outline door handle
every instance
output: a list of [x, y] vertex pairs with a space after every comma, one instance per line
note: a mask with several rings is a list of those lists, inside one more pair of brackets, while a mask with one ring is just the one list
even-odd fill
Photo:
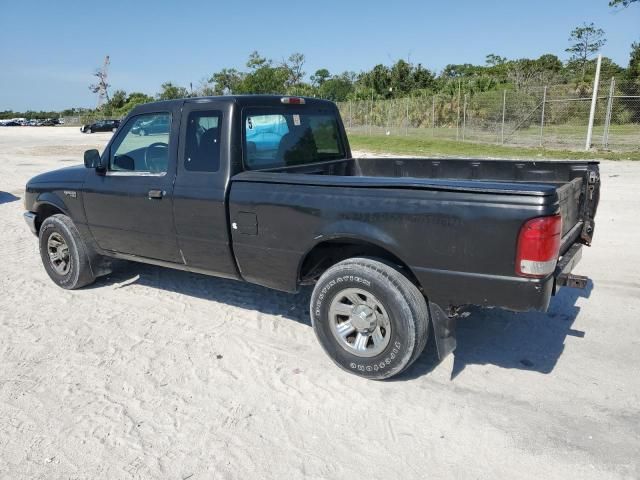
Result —
[[162, 190], [150, 190], [148, 193], [148, 198], [151, 199], [162, 199], [163, 197], [166, 192]]

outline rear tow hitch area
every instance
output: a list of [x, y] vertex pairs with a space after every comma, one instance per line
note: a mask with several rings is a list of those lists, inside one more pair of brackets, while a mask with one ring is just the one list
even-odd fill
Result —
[[563, 287], [586, 289], [589, 279], [585, 276], [577, 275], [571, 273], [572, 269], [580, 262], [582, 251], [582, 245], [577, 243], [572, 245], [559, 261], [556, 268], [554, 295], [557, 293], [558, 288]]
[[561, 274], [557, 279], [556, 284], [560, 287], [567, 287], [574, 288], [585, 289], [587, 285], [589, 279], [585, 276], [569, 274]]

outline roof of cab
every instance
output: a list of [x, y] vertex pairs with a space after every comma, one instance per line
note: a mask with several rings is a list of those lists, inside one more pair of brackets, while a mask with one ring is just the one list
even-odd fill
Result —
[[305, 105], [326, 106], [336, 106], [332, 101], [315, 98], [290, 95], [261, 95], [238, 95], [218, 96], [196, 97], [183, 98], [170, 100], [163, 100], [139, 105], [134, 108], [131, 113], [148, 110], [155, 110], [159, 108], [165, 108], [170, 109], [185, 103], [194, 103], [223, 102], [234, 103], [243, 106], [251, 105], [252, 106], [278, 106], [283, 105], [281, 99], [287, 97], [304, 98]]

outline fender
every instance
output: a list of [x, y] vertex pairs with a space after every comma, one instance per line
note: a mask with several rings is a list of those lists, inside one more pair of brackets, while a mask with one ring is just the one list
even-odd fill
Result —
[[300, 257], [296, 272], [296, 279], [300, 279], [302, 268], [305, 261], [313, 250], [319, 245], [326, 242], [343, 240], [350, 241], [361, 242], [375, 246], [388, 252], [401, 260], [401, 256], [397, 254], [398, 246], [397, 242], [389, 235], [381, 229], [370, 224], [358, 221], [350, 220], [342, 220], [327, 225], [318, 233], [313, 238], [313, 242], [304, 252]]
[[63, 200], [59, 196], [52, 192], [41, 192], [37, 197], [32, 207], [32, 211], [36, 212], [44, 205], [50, 205], [58, 209], [68, 216], [71, 217], [69, 210], [67, 206]]
[[314, 238], [315, 243], [305, 252], [305, 256], [320, 243], [331, 240], [346, 239], [360, 241], [372, 244], [388, 251], [398, 258], [401, 258], [397, 241], [383, 230], [373, 224], [354, 220], [341, 220], [326, 225]]

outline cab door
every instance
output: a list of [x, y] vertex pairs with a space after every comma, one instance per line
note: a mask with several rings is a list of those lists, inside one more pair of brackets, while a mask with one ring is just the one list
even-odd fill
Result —
[[232, 252], [229, 233], [229, 222], [227, 217], [226, 194], [230, 172], [230, 162], [227, 156], [231, 122], [228, 106], [216, 101], [209, 101], [204, 103], [185, 103], [183, 107], [178, 157], [177, 174], [174, 187], [174, 203], [175, 225], [179, 248], [189, 270], [203, 272], [234, 279], [240, 278]]
[[[179, 104], [175, 111], [154, 111], [130, 117], [118, 132], [102, 156], [102, 161], [107, 167], [106, 172], [88, 174], [83, 197], [88, 225], [98, 246], [104, 250], [182, 264], [178, 248], [173, 220], [173, 184], [175, 173], [179, 111]], [[171, 132], [145, 135], [140, 134], [140, 127], [159, 118], [164, 119], [172, 125]]]

